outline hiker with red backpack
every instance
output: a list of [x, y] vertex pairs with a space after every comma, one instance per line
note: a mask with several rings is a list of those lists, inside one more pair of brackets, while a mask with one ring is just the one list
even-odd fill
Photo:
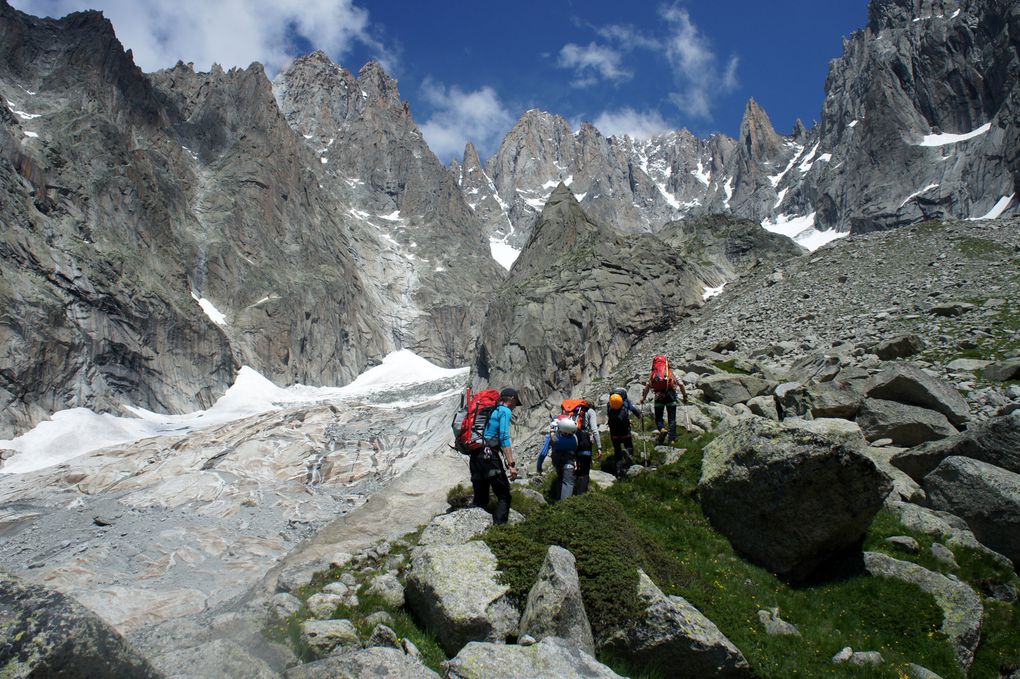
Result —
[[455, 438], [454, 449], [469, 456], [469, 465], [473, 490], [473, 505], [487, 510], [491, 490], [498, 500], [493, 515], [494, 524], [507, 524], [511, 504], [510, 481], [516, 479], [518, 474], [514, 461], [510, 431], [512, 409], [521, 404], [518, 392], [512, 388], [506, 388], [499, 392], [492, 390], [481, 391], [472, 396], [469, 388], [460, 410], [455, 415], [452, 425]]
[[607, 418], [611, 439], [614, 449], [614, 457], [612, 463], [613, 474], [620, 479], [633, 462], [634, 446], [630, 418], [631, 413], [638, 416], [643, 423], [643, 414], [630, 402], [626, 391], [621, 388], [611, 391], [607, 408]]
[[688, 396], [682, 382], [677, 380], [672, 370], [668, 359], [664, 356], [654, 356], [650, 377], [644, 388], [640, 402], [643, 406], [649, 391], [654, 393], [654, 415], [656, 426], [659, 432], [657, 439], [659, 445], [665, 443], [667, 431], [663, 416], [664, 412], [668, 416], [669, 422], [668, 434], [670, 443], [676, 440], [677, 436], [676, 411], [678, 400], [678, 388], [685, 406], [688, 402]]

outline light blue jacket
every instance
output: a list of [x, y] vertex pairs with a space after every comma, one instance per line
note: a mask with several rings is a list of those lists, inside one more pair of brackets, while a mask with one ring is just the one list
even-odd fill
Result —
[[511, 446], [510, 427], [512, 416], [512, 412], [510, 408], [500, 403], [495, 409], [490, 416], [482, 436], [487, 440], [498, 437], [500, 447]]

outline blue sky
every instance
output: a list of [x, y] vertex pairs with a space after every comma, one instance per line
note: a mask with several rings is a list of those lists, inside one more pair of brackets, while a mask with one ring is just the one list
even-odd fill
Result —
[[16, 8], [39, 16], [58, 16], [85, 8], [101, 9], [111, 20], [119, 37], [146, 72], [173, 65], [179, 59], [206, 71], [214, 61], [228, 68], [262, 61], [271, 77], [292, 57], [319, 47], [354, 73], [369, 59], [378, 59], [399, 82], [399, 90], [433, 150], [445, 162], [461, 156], [466, 141], [473, 141], [484, 159], [495, 151], [504, 135], [529, 107], [564, 115], [575, 127], [583, 120], [591, 121], [604, 133], [643, 136], [683, 126], [702, 137], [718, 131], [735, 137], [746, 102], [752, 96], [763, 106], [780, 132], [788, 133], [799, 116], [809, 127], [820, 113], [829, 61], [842, 53], [842, 39], [867, 23], [867, 0], [843, 0], [821, 3], [816, 0], [621, 2], [617, 0], [519, 0], [505, 3], [453, 0], [396, 2], [385, 0], [11, 0]]

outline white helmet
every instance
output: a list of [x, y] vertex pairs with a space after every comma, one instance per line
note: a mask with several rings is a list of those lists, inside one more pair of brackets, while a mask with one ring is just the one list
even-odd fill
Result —
[[557, 419], [556, 423], [557, 433], [564, 435], [573, 435], [577, 430], [577, 424], [571, 417], [562, 417]]

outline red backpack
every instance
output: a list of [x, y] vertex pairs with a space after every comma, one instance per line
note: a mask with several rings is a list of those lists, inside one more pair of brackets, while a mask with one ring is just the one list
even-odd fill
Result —
[[468, 387], [461, 401], [461, 406], [455, 415], [451, 424], [454, 436], [454, 443], [453, 448], [466, 455], [471, 455], [481, 450], [484, 446], [484, 438], [483, 434], [491, 414], [499, 402], [499, 391], [494, 389], [484, 390], [473, 395]]
[[669, 361], [665, 356], [660, 355], [653, 358], [650, 380], [650, 385], [653, 390], [657, 392], [665, 391], [669, 389], [672, 376]]

